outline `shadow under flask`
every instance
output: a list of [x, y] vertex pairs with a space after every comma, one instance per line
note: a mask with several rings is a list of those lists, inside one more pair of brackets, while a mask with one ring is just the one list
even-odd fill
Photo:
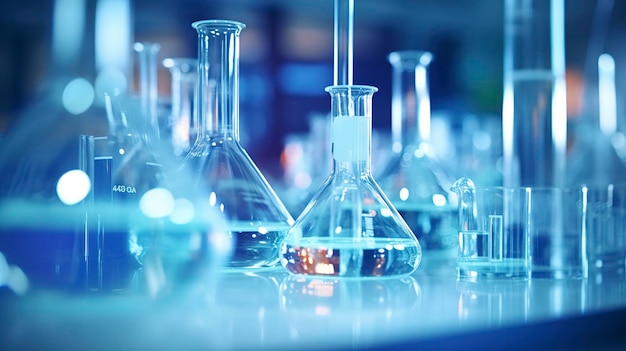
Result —
[[326, 88], [332, 98], [331, 129], [333, 168], [330, 175], [310, 201], [287, 234], [281, 249], [281, 263], [291, 274], [304, 275], [354, 277], [386, 277], [412, 274], [421, 262], [422, 251], [417, 238], [377, 184], [371, 173], [372, 96], [378, 90], [374, 86], [340, 85]]
[[271, 186], [240, 143], [239, 138], [239, 34], [246, 26], [239, 22], [224, 20], [205, 20], [194, 22], [192, 26], [198, 31], [198, 119], [200, 126], [196, 141], [182, 162], [181, 169], [188, 169], [194, 176], [194, 185], [200, 191], [207, 191], [209, 204], [223, 214], [227, 224], [227, 229], [233, 240], [233, 252], [231, 260], [225, 266], [232, 268], [250, 268], [272, 266], [278, 263], [279, 247], [287, 231], [293, 223], [292, 217]]

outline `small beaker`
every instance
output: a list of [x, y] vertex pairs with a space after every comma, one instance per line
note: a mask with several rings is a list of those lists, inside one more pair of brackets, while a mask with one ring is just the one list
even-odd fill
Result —
[[459, 251], [457, 265], [460, 278], [478, 276], [557, 279], [570, 278], [586, 278], [588, 271], [586, 220], [587, 204], [587, 191], [586, 187], [576, 188], [542, 187], [476, 187], [470, 179], [462, 178], [455, 183], [454, 189], [459, 195]]
[[526, 195], [523, 189], [514, 189], [499, 187], [476, 187], [469, 178], [461, 178], [455, 182], [452, 188], [458, 195], [459, 207], [457, 271], [459, 279], [496, 278], [513, 278], [524, 279], [528, 278], [529, 251], [527, 234], [523, 226], [526, 221], [526, 215], [523, 203]]
[[590, 276], [619, 276], [624, 277], [626, 261], [626, 186], [622, 184], [607, 184], [609, 185], [587, 187], [587, 209], [586, 220], [587, 242], [587, 254]]

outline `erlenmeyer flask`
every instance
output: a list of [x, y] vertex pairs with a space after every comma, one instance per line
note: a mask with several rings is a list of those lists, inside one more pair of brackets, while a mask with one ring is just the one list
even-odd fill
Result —
[[208, 191], [210, 204], [221, 212], [227, 221], [228, 230], [234, 240], [234, 252], [229, 266], [238, 268], [270, 266], [277, 264], [279, 247], [285, 233], [293, 223], [293, 219], [270, 185], [239, 142], [239, 77], [239, 35], [245, 25], [239, 22], [224, 20], [205, 20], [193, 23], [193, 27], [197, 30], [199, 47], [198, 66], [198, 118], [200, 127], [196, 141], [184, 159], [181, 168], [194, 174], [193, 185]]
[[330, 93], [332, 99], [331, 126], [333, 169], [330, 175], [308, 204], [287, 234], [281, 249], [281, 263], [291, 274], [355, 277], [377, 277], [409, 274], [415, 271], [421, 260], [421, 247], [411, 230], [377, 184], [371, 174], [371, 111], [372, 97], [378, 88], [367, 86], [344, 85], [327, 87], [326, 91]]
[[397, 51], [389, 54], [388, 59], [392, 66], [392, 122], [393, 154], [379, 177], [380, 185], [424, 247], [425, 255], [432, 256], [432, 252], [454, 252], [456, 240], [456, 231], [454, 225], [456, 217], [455, 195], [448, 190], [454, 181], [437, 158], [429, 142], [430, 134], [430, 102], [427, 75], [427, 68], [432, 59], [431, 53], [420, 51]]
[[168, 137], [171, 141], [173, 151], [174, 155], [184, 157], [197, 137], [197, 119], [195, 113], [195, 103], [197, 84], [197, 59], [193, 58], [165, 58], [162, 63], [164, 67], [169, 69], [171, 76], [171, 110], [168, 122]]

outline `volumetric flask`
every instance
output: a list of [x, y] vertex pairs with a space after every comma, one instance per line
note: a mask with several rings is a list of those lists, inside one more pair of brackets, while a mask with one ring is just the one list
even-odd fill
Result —
[[245, 24], [226, 20], [205, 20], [192, 23], [198, 34], [198, 72], [199, 76], [198, 97], [198, 118], [200, 126], [195, 144], [184, 158], [181, 170], [190, 172], [193, 176], [192, 184], [199, 189], [206, 189], [208, 204], [222, 213], [227, 222], [227, 228], [234, 241], [234, 252], [228, 266], [245, 268], [275, 265], [278, 261], [279, 246], [286, 232], [293, 223], [293, 219], [270, 185], [239, 142], [239, 35]]
[[409, 274], [415, 271], [421, 260], [422, 252], [419, 242], [408, 226], [377, 184], [371, 174], [371, 111], [372, 97], [378, 88], [367, 86], [344, 85], [325, 88], [332, 98], [331, 130], [333, 168], [330, 175], [310, 201], [287, 234], [281, 250], [281, 264], [292, 274], [353, 277], [379, 277]]
[[424, 263], [428, 264], [431, 259], [442, 259], [454, 262], [454, 250], [456, 242], [456, 232], [454, 225], [456, 214], [456, 196], [449, 190], [454, 180], [436, 156], [430, 141], [430, 101], [428, 88], [427, 69], [432, 59], [431, 53], [420, 51], [397, 51], [389, 54], [388, 59], [392, 66], [392, 127], [393, 153], [378, 179], [383, 190], [417, 237], [424, 249]]

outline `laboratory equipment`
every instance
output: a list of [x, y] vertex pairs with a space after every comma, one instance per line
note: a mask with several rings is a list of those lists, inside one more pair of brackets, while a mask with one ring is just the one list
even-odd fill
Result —
[[626, 183], [603, 185], [587, 186], [587, 210], [586, 221], [587, 243], [587, 256], [589, 268], [589, 278], [602, 279], [608, 277], [623, 277], [626, 270]]
[[197, 58], [183, 58], [173, 57], [164, 59], [162, 63], [164, 67], [169, 69], [171, 76], [171, 110], [167, 126], [168, 137], [171, 141], [173, 152], [176, 156], [184, 157], [195, 141], [197, 134], [197, 118], [195, 114], [195, 103], [197, 87]]
[[85, 227], [87, 271], [90, 290], [105, 291], [123, 291], [156, 297], [172, 294], [185, 294], [192, 291], [209, 289], [219, 267], [230, 254], [230, 241], [227, 237], [222, 216], [217, 211], [204, 204], [198, 196], [200, 190], [190, 188], [189, 176], [185, 173], [176, 171], [177, 159], [170, 153], [169, 143], [158, 139], [152, 124], [140, 112], [141, 107], [123, 96], [106, 96], [106, 103], [111, 133], [106, 137], [83, 136], [82, 166], [90, 177], [94, 191], [87, 199], [87, 216]]
[[504, 64], [503, 121], [503, 185], [507, 187], [530, 186], [548, 186], [559, 187], [564, 186], [565, 180], [567, 129], [567, 116], [565, 74], [565, 45], [564, 0], [506, 0], [504, 8]]
[[588, 257], [587, 250], [590, 244], [587, 227], [588, 215], [588, 188], [584, 187], [487, 187], [475, 186], [473, 180], [466, 178], [459, 178], [452, 187], [459, 195], [459, 249], [457, 261], [458, 277], [467, 279], [490, 278], [524, 278], [579, 279], [588, 277]]
[[159, 43], [147, 42], [136, 42], [133, 46], [137, 59], [139, 70], [139, 101], [141, 108], [141, 114], [149, 121], [149, 125], [156, 131], [156, 136], [160, 138], [161, 125], [158, 112], [158, 83], [157, 60], [161, 47]]
[[331, 86], [325, 89], [331, 94], [332, 117], [331, 132], [333, 167], [331, 174], [313, 197], [286, 235], [281, 251], [281, 263], [291, 274], [354, 277], [376, 277], [401, 275], [413, 273], [421, 261], [422, 251], [419, 243], [408, 226], [375, 181], [371, 173], [371, 108], [372, 98], [377, 88], [369, 86], [349, 85], [345, 86]]
[[293, 223], [292, 217], [261, 172], [239, 142], [239, 34], [246, 26], [239, 22], [224, 20], [205, 20], [192, 23], [198, 34], [198, 72], [199, 76], [198, 97], [198, 118], [200, 126], [196, 141], [180, 166], [181, 171], [186, 171], [192, 174], [191, 184], [199, 189], [206, 190], [208, 204], [223, 214], [227, 222], [227, 229], [234, 242], [234, 252], [228, 265], [232, 268], [249, 268], [275, 265], [278, 261], [279, 247], [285, 233]]
[[500, 187], [477, 187], [470, 178], [460, 178], [454, 184], [452, 188], [458, 195], [458, 240], [457, 271], [459, 279], [466, 280], [473, 280], [489, 278], [528, 279], [529, 275], [530, 250], [527, 229], [524, 225], [527, 221], [527, 214], [525, 204], [527, 194], [525, 189], [521, 188], [516, 189]]
[[423, 263], [443, 264], [454, 263], [456, 244], [456, 232], [454, 224], [457, 209], [456, 196], [450, 189], [454, 179], [450, 176], [450, 172], [439, 159], [430, 141], [430, 124], [431, 120], [430, 101], [427, 74], [428, 66], [433, 58], [431, 52], [417, 51], [394, 51], [387, 56], [392, 66], [392, 154], [386, 166], [378, 177], [381, 187], [417, 237], [424, 250], [425, 259]]

